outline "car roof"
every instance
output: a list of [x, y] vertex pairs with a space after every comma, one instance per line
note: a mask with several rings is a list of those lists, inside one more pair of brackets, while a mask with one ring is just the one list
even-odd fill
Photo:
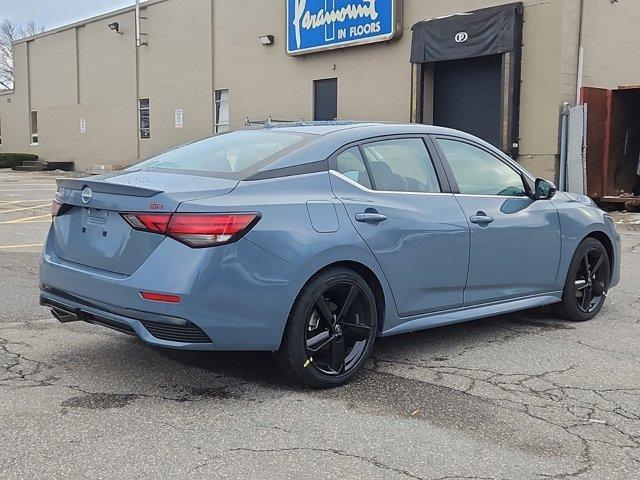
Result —
[[264, 128], [295, 133], [308, 134], [324, 136], [340, 132], [349, 132], [359, 137], [368, 135], [377, 136], [381, 130], [388, 131], [388, 134], [409, 133], [442, 134], [465, 134], [461, 132], [443, 127], [439, 127], [430, 125], [411, 123], [402, 123], [371, 121], [310, 121], [308, 122], [274, 123], [265, 125]]
[[262, 175], [269, 171], [284, 169], [325, 160], [338, 150], [348, 144], [386, 136], [401, 135], [449, 135], [468, 140], [481, 144], [504, 157], [504, 154], [494, 147], [480, 139], [464, 132], [448, 128], [422, 124], [370, 122], [354, 122], [336, 121], [334, 122], [304, 122], [284, 124], [274, 124], [263, 127], [267, 131], [274, 131], [289, 132], [312, 137], [312, 141], [306, 143], [298, 149], [283, 156], [260, 169], [258, 173]]
[[298, 133], [318, 135], [325, 135], [340, 131], [358, 128], [364, 128], [368, 126], [374, 126], [387, 124], [384, 122], [370, 122], [348, 121], [318, 121], [306, 122], [301, 122], [265, 124], [264, 129], [274, 130]]

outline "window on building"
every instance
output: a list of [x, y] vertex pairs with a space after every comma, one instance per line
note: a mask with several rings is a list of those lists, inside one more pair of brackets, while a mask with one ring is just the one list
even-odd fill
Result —
[[37, 111], [30, 111], [30, 123], [31, 145], [38, 145], [39, 141], [38, 130], [38, 126]]
[[430, 193], [441, 192], [440, 187], [433, 163], [422, 139], [416, 138], [405, 138], [364, 144], [362, 148], [369, 163], [376, 190], [391, 191]]
[[461, 193], [473, 195], [524, 196], [525, 196], [524, 185], [521, 175], [515, 170], [497, 157], [478, 147], [459, 141], [444, 139], [437, 139], [438, 143], [442, 149], [453, 173]]
[[140, 139], [146, 139], [150, 138], [150, 102], [148, 98], [139, 99], [139, 127]]
[[214, 133], [218, 133], [228, 131], [230, 127], [229, 112], [229, 89], [220, 89], [214, 91], [215, 116], [214, 123]]

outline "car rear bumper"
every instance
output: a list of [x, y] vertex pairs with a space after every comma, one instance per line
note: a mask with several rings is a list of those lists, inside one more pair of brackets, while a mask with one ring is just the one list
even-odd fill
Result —
[[181, 318], [154, 314], [86, 301], [59, 291], [41, 290], [40, 299], [40, 304], [49, 307], [54, 317], [63, 323], [81, 321], [109, 328], [124, 333], [138, 336], [145, 342], [152, 345], [180, 349], [216, 349], [210, 337], [195, 324]]
[[[41, 303], [54, 310], [56, 316], [63, 321], [80, 320], [136, 335], [146, 343], [155, 346], [188, 350], [251, 350], [272, 351], [278, 349], [291, 306], [304, 280], [298, 268], [266, 251], [246, 239], [228, 245], [207, 249], [192, 249], [167, 237], [132, 275], [120, 275], [70, 262], [58, 257], [53, 246], [54, 234], [50, 233], [46, 243], [40, 266]], [[141, 295], [142, 291], [172, 294], [180, 296], [180, 303], [176, 304], [145, 300]]]

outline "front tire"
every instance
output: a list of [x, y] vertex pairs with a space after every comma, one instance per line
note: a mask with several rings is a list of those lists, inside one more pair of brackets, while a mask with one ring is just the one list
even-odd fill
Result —
[[590, 320], [598, 314], [604, 304], [610, 281], [610, 261], [607, 251], [599, 240], [592, 238], [587, 238], [578, 245], [571, 262], [564, 287], [562, 301], [557, 308], [559, 315], [567, 320], [580, 322]]
[[317, 388], [325, 388], [339, 386], [351, 380], [359, 371], [371, 353], [377, 333], [377, 312], [375, 300], [372, 290], [363, 278], [352, 270], [340, 266], [323, 271], [310, 280], [300, 293], [291, 311], [280, 350], [276, 353], [276, 359], [282, 371], [295, 381]]

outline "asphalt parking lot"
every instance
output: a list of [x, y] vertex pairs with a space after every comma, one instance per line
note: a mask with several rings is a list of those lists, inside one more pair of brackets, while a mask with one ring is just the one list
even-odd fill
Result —
[[0, 169], [0, 478], [160, 478], [359, 479], [638, 479], [640, 473], [640, 215], [617, 215], [623, 240], [622, 282], [611, 294], [599, 318], [584, 324], [565, 323], [538, 311], [509, 315], [379, 341], [366, 371], [354, 383], [326, 392], [304, 389], [283, 380], [268, 354], [177, 352], [154, 349], [129, 336], [85, 324], [59, 324], [38, 302], [38, 257], [49, 222], [49, 205], [56, 188], [53, 175], [19, 174]]

